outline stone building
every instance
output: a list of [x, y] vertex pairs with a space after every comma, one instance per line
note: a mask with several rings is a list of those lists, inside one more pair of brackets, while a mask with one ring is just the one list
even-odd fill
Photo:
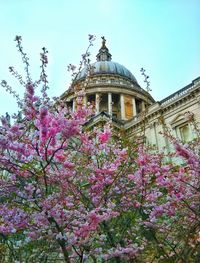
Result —
[[97, 61], [91, 65], [89, 77], [88, 76], [88, 68], [86, 67], [79, 73], [73, 83], [73, 87], [64, 93], [61, 97], [74, 111], [76, 107], [76, 95], [74, 91], [78, 89], [85, 88], [85, 103], [89, 102], [95, 105], [95, 114], [88, 123], [88, 126], [93, 126], [106, 121], [111, 120], [116, 132], [121, 131], [130, 138], [142, 137], [148, 143], [154, 145], [159, 149], [166, 147], [170, 152], [170, 146], [167, 140], [162, 134], [166, 129], [170, 129], [173, 135], [185, 142], [192, 140], [196, 135], [189, 122], [186, 117], [187, 112], [192, 113], [197, 122], [200, 122], [200, 76], [189, 84], [181, 89], [160, 101], [155, 101], [151, 95], [145, 90], [141, 88], [133, 74], [124, 66], [118, 63], [112, 61], [112, 57], [106, 45], [104, 36], [102, 39], [102, 45], [97, 56]]

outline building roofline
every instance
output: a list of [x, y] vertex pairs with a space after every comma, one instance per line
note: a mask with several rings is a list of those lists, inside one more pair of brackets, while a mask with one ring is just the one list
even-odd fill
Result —
[[171, 101], [175, 100], [179, 97], [180, 97], [190, 91], [194, 86], [196, 84], [199, 82], [200, 82], [200, 76], [196, 78], [197, 79], [192, 80], [192, 82], [184, 87], [175, 92], [158, 102], [160, 105], [164, 105], [171, 102]]

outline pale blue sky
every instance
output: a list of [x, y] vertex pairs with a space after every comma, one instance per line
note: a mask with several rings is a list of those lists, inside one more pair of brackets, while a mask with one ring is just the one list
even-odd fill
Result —
[[[101, 44], [101, 36], [105, 36], [107, 40], [107, 45], [114, 61], [121, 63], [133, 73], [141, 86], [145, 88], [140, 73], [140, 68], [144, 67], [150, 77], [152, 93], [155, 100], [160, 100], [188, 84], [194, 79], [200, 75], [200, 0], [82, 0], [75, 0], [71, 1], [65, 0], [0, 0], [0, 33], [1, 37], [0, 46], [0, 79], [6, 79], [19, 93], [23, 92], [22, 88], [14, 81], [12, 76], [9, 76], [7, 68], [12, 65], [20, 72], [23, 68], [13, 40], [16, 35], [22, 35], [24, 48], [29, 55], [33, 76], [38, 77], [40, 64], [39, 57], [40, 50], [44, 45], [49, 51], [49, 70], [48, 68], [50, 92], [51, 96], [59, 96], [67, 89], [70, 79], [67, 69], [69, 63], [78, 64], [81, 56], [87, 46], [87, 34], [95, 34], [97, 38], [94, 46], [91, 50], [93, 61]], [[15, 99], [6, 94], [0, 86], [0, 115], [6, 112], [13, 113], [16, 109]]]

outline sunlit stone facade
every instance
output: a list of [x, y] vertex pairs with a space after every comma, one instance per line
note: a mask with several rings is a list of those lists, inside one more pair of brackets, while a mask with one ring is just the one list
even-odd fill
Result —
[[76, 95], [75, 90], [85, 89], [85, 94], [84, 103], [93, 103], [95, 110], [95, 114], [87, 125], [92, 126], [111, 119], [116, 131], [122, 131], [130, 138], [142, 137], [148, 143], [154, 145], [159, 149], [164, 147], [170, 151], [170, 144], [162, 134], [166, 129], [170, 129], [174, 136], [186, 142], [192, 140], [196, 135], [185, 116], [188, 111], [192, 113], [197, 122], [200, 122], [200, 77], [192, 81], [190, 84], [157, 103], [148, 92], [141, 88], [137, 81], [131, 72], [121, 64], [112, 61], [112, 57], [106, 45], [103, 37], [102, 45], [97, 56], [97, 61], [91, 65], [89, 77], [88, 76], [88, 69], [84, 68], [77, 76], [71, 89], [64, 93], [61, 97], [66, 103], [67, 106], [71, 107], [75, 112], [76, 108]]

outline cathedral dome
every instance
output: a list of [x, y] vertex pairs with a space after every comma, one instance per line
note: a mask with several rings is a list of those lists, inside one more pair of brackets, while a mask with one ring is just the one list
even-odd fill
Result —
[[[98, 75], [107, 74], [112, 75], [112, 74], [116, 76], [118, 75], [127, 79], [137, 84], [137, 80], [136, 79], [130, 71], [124, 66], [116, 62], [110, 61], [104, 60], [106, 61], [101, 60], [103, 61], [98, 61], [92, 64], [91, 67], [91, 75]], [[78, 75], [76, 79], [76, 81], [78, 81], [85, 78], [87, 74], [87, 68], [84, 68]]]

